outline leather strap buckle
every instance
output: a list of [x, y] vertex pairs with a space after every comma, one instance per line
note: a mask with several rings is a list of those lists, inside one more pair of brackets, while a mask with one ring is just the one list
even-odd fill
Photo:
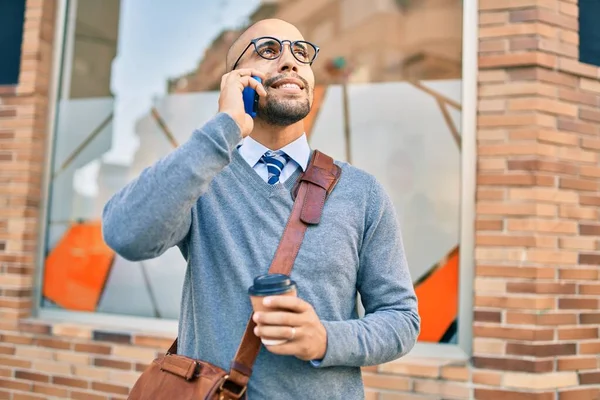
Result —
[[220, 394], [219, 399], [221, 400], [236, 399], [241, 399], [247, 390], [247, 386], [241, 387], [235, 383], [229, 380], [229, 375], [225, 375], [219, 389]]

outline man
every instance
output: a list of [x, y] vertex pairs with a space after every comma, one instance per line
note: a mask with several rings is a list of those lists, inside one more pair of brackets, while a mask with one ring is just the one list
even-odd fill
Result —
[[[179, 354], [199, 358], [228, 370], [252, 311], [247, 291], [255, 276], [267, 273], [293, 204], [290, 191], [299, 175], [306, 169], [311, 155], [302, 122], [309, 112], [313, 99], [314, 77], [311, 66], [319, 50], [304, 39], [295, 27], [281, 20], [263, 20], [252, 26], [233, 44], [227, 58], [227, 71], [222, 79], [218, 114], [194, 133], [188, 141], [146, 170], [107, 203], [103, 217], [105, 241], [117, 252], [131, 261], [156, 257], [177, 244], [188, 263], [183, 290], [179, 331]], [[283, 344], [262, 348], [254, 367], [248, 390], [249, 399], [361, 399], [365, 396], [359, 367], [387, 362], [406, 354], [415, 343], [421, 323], [393, 206], [379, 183], [372, 176], [345, 163], [338, 163], [342, 168], [341, 178], [325, 205], [320, 225], [309, 227], [292, 271], [299, 298], [280, 296], [265, 299], [275, 311], [254, 314], [257, 336], [288, 340]], [[260, 95], [258, 114], [254, 120], [243, 109], [242, 90], [249, 85]], [[356, 311], [356, 292], [360, 292], [366, 316], [359, 320]], [[263, 86], [250, 76], [261, 77]]]

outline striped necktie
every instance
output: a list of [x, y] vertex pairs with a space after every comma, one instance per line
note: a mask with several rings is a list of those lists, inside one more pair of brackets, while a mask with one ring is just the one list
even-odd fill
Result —
[[280, 178], [281, 173], [286, 163], [289, 161], [290, 157], [284, 152], [280, 150], [276, 151], [272, 151], [268, 150], [261, 158], [261, 161], [266, 164], [268, 172], [268, 183], [271, 185], [278, 183]]

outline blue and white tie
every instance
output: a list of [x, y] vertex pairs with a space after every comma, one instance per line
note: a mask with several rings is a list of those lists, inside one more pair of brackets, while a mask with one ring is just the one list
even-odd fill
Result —
[[280, 150], [276, 151], [272, 151], [268, 150], [261, 158], [261, 161], [266, 164], [268, 172], [268, 182], [271, 186], [279, 182], [280, 176], [283, 169], [287, 162], [289, 161], [290, 157], [284, 152]]

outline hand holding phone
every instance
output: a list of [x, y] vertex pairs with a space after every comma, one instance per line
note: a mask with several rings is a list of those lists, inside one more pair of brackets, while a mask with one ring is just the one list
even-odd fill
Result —
[[[219, 107], [217, 111], [229, 114], [239, 127], [241, 132], [242, 137], [249, 135], [253, 129], [254, 123], [252, 114], [256, 115], [257, 100], [259, 96], [266, 96], [266, 92], [261, 82], [265, 79], [264, 73], [254, 69], [238, 69], [230, 72], [224, 75], [221, 82], [221, 91], [219, 99]], [[249, 91], [244, 96], [244, 89], [254, 90], [255, 94]], [[245, 97], [248, 98], [247, 105], [249, 112], [246, 112], [246, 106]]]

